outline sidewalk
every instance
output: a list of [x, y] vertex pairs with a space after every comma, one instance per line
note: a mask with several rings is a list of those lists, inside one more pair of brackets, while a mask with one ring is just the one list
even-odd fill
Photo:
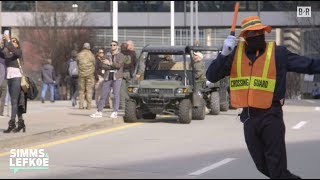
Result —
[[106, 128], [115, 125], [123, 123], [123, 111], [118, 112], [118, 119], [110, 119], [109, 117], [113, 109], [103, 109], [103, 118], [92, 118], [88, 116], [96, 111], [94, 104], [92, 110], [80, 110], [77, 106], [72, 108], [71, 101], [57, 101], [53, 103], [47, 100], [44, 104], [39, 101], [28, 101], [27, 109], [27, 113], [23, 115], [26, 126], [26, 132], [22, 134], [22, 130], [18, 133], [3, 133], [2, 131], [8, 128], [8, 122], [10, 118], [7, 116], [7, 109], [5, 108], [4, 118], [0, 118], [0, 152], [2, 152], [13, 146], [20, 146], [38, 142], [42, 140], [48, 140], [60, 136], [83, 132], [101, 128]]

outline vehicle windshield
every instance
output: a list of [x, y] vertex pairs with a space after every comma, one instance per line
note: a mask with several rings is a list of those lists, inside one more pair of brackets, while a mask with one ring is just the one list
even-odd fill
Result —
[[[145, 74], [144, 75], [144, 79], [152, 79], [170, 81], [174, 80], [175, 81], [181, 81], [183, 85], [184, 84], [188, 84], [192, 83], [192, 66], [190, 60], [190, 55], [177, 54], [159, 53], [150, 53], [144, 52], [141, 59], [142, 61], [143, 59], [145, 68], [144, 70]], [[184, 62], [184, 58], [186, 59]]]

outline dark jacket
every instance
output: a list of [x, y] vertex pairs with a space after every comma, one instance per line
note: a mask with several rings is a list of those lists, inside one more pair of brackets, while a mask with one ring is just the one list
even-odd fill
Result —
[[112, 55], [109, 53], [107, 53], [106, 58], [113, 61], [113, 64], [111, 65], [102, 64], [103, 67], [106, 71], [104, 77], [105, 80], [108, 80], [109, 78], [110, 70], [114, 70], [118, 71], [114, 73], [114, 80], [122, 79], [123, 77], [123, 68], [124, 64], [123, 59], [124, 59], [124, 55], [118, 51], [113, 55]]
[[[286, 47], [282, 46], [276, 46], [275, 49], [276, 74], [276, 82], [274, 94], [273, 101], [279, 101], [285, 97], [286, 87], [286, 76], [287, 72], [294, 72], [307, 74], [311, 74], [320, 73], [320, 59], [309, 58], [304, 56], [301, 56], [297, 54], [290, 52]], [[235, 52], [236, 48], [229, 56], [224, 56], [219, 54], [216, 59], [212, 61], [206, 72], [206, 77], [208, 81], [212, 82], [216, 82], [225, 77], [230, 75], [233, 59]], [[245, 52], [249, 59], [254, 63], [255, 59], [255, 52], [252, 52], [245, 50]], [[264, 50], [259, 53], [259, 56], [263, 54]]]
[[[99, 78], [98, 76], [104, 77], [105, 73], [106, 70], [103, 68], [103, 63], [97, 56], [96, 59], [95, 70], [94, 77], [95, 75], [95, 80], [99, 81], [98, 80]], [[103, 58], [104, 60], [104, 57]]]
[[132, 75], [135, 69], [136, 61], [136, 55], [135, 51], [127, 50], [122, 50], [121, 52], [124, 56], [124, 66], [123, 71], [126, 72], [128, 71]]
[[56, 80], [56, 76], [54, 68], [51, 64], [46, 64], [42, 67], [41, 72], [41, 77], [43, 82], [46, 83], [54, 83], [52, 82]]
[[21, 65], [22, 63], [22, 50], [14, 47], [11, 41], [10, 42], [6, 42], [5, 40], [4, 47], [1, 52], [0, 56], [4, 58], [6, 61], [6, 66], [8, 67], [12, 67], [19, 68], [19, 65], [17, 60], [19, 57]]

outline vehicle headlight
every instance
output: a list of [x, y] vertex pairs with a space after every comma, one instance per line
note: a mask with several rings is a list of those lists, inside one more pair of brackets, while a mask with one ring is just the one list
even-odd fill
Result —
[[178, 88], [177, 90], [176, 88], [176, 93], [179, 94], [185, 94], [189, 91], [188, 90], [187, 88]]
[[139, 88], [135, 87], [134, 89], [133, 87], [133, 93], [138, 93]]
[[131, 93], [138, 93], [138, 89], [140, 88], [134, 87], [128, 87], [128, 92]]
[[177, 94], [183, 94], [183, 89], [182, 88], [178, 88], [176, 91]]

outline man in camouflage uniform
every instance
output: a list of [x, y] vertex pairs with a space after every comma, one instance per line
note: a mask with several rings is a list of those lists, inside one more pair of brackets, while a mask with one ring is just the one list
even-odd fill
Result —
[[195, 52], [193, 53], [193, 57], [194, 65], [193, 63], [194, 68], [194, 72], [195, 82], [196, 89], [202, 89], [204, 87], [205, 83], [205, 65], [202, 61], [203, 57], [203, 54], [200, 52]]
[[[120, 100], [120, 109], [124, 109], [125, 107], [125, 103], [126, 99], [129, 99], [127, 88], [131, 82], [131, 79], [133, 75], [135, 69], [136, 59], [136, 54], [133, 48], [133, 44], [132, 41], [128, 41], [127, 43], [123, 43], [121, 46], [121, 52], [124, 56], [124, 62], [123, 75], [123, 79], [121, 83]], [[129, 48], [130, 46], [130, 50]]]
[[86, 91], [87, 109], [90, 110], [92, 106], [92, 98], [93, 92], [94, 80], [95, 62], [96, 62], [94, 54], [91, 52], [89, 43], [84, 43], [83, 48], [77, 55], [76, 59], [79, 67], [78, 74], [79, 72], [79, 101], [80, 99], [79, 105], [79, 109], [84, 109], [84, 99], [85, 93]]

